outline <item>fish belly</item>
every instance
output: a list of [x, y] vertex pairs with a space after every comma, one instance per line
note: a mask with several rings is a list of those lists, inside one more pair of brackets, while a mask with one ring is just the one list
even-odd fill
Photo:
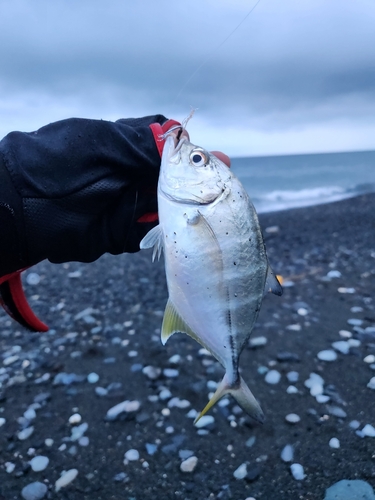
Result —
[[170, 300], [180, 315], [193, 331], [205, 347], [210, 350], [228, 372], [237, 376], [238, 359], [244, 344], [251, 332], [258, 314], [263, 295], [267, 269], [267, 259], [256, 213], [241, 184], [235, 182], [229, 195], [218, 204], [193, 206], [174, 203], [169, 200], [159, 200], [159, 208], [160, 220], [166, 221], [163, 225], [166, 274]]

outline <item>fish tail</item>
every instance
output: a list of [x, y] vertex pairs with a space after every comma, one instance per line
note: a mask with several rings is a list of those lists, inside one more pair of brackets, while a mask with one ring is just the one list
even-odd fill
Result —
[[225, 374], [216, 391], [206, 406], [196, 418], [194, 422], [195, 423], [208, 411], [224, 396], [228, 394], [231, 394], [246, 413], [260, 423], [263, 423], [264, 419], [264, 415], [262, 410], [243, 378], [239, 376], [239, 381], [234, 385], [229, 383], [227, 374]]

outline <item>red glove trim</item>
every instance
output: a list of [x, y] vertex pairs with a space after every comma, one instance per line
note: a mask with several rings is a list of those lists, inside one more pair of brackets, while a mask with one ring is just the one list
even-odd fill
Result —
[[0, 291], [2, 298], [0, 296], [0, 304], [9, 315], [23, 326], [33, 331], [38, 331], [45, 332], [49, 329], [47, 325], [38, 319], [30, 307], [25, 296], [21, 279], [21, 274], [24, 269], [23, 269], [7, 275], [0, 278]]
[[154, 222], [158, 221], [158, 213], [156, 212], [151, 212], [145, 214], [139, 218], [138, 217], [137, 222], [143, 223]]
[[150, 128], [152, 132], [160, 157], [162, 156], [162, 154], [165, 142], [165, 139], [163, 139], [163, 135], [172, 127], [174, 126], [178, 126], [182, 125], [177, 121], [173, 120], [167, 120], [162, 126], [158, 123], [154, 123], [150, 125]]

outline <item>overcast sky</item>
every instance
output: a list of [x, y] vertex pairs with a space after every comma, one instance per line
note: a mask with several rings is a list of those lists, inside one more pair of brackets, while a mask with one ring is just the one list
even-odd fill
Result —
[[73, 116], [114, 120], [118, 118], [158, 113], [183, 121], [192, 108], [198, 108], [188, 127], [193, 142], [209, 149], [221, 149], [233, 156], [375, 149], [375, 0], [261, 0], [250, 15], [243, 20], [257, 0], [78, 0], [0, 0], [0, 137], [12, 130], [32, 131], [49, 122]]

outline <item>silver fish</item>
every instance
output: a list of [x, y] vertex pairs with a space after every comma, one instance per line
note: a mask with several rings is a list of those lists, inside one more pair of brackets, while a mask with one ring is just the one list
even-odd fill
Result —
[[256, 321], [265, 291], [271, 291], [278, 295], [282, 295], [282, 288], [270, 268], [256, 212], [242, 184], [225, 164], [202, 148], [192, 144], [184, 137], [176, 145], [174, 137], [168, 136], [163, 151], [158, 187], [158, 197], [159, 225], [152, 229], [141, 242], [141, 248], [154, 248], [153, 259], [164, 250], [165, 266], [169, 297], [164, 316], [161, 336], [163, 344], [176, 332], [184, 332], [192, 337], [213, 354], [225, 369], [225, 374], [215, 393], [196, 420], [200, 418], [224, 395], [231, 394], [248, 414], [260, 423], [265, 419], [260, 406], [239, 373], [239, 357]]

